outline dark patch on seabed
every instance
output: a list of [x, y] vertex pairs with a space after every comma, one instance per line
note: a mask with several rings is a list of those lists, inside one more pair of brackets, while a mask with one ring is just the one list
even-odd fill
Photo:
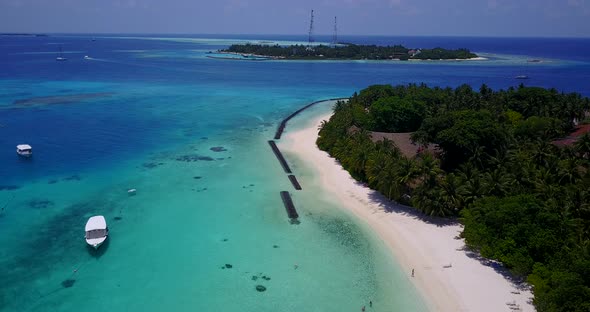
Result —
[[193, 154], [189, 155], [185, 155], [181, 156], [175, 158], [175, 160], [185, 162], [207, 161], [214, 161], [214, 158], [208, 156], [204, 156], [197, 154]]
[[357, 225], [350, 221], [339, 217], [323, 216], [316, 214], [310, 216], [310, 221], [314, 223], [323, 231], [329, 235], [322, 236], [335, 241], [333, 242], [342, 245], [343, 249], [346, 254], [347, 259], [355, 259], [358, 263], [358, 270], [352, 273], [354, 279], [358, 280], [358, 285], [366, 285], [364, 290], [366, 293], [367, 297], [372, 297], [378, 285], [376, 278], [374, 264], [372, 260], [373, 250], [366, 236]]
[[72, 175], [64, 178], [61, 180], [68, 181], [80, 181], [82, 179], [79, 175], [75, 174], [77, 175]]
[[215, 147], [211, 147], [210, 150], [214, 152], [223, 152], [228, 150], [221, 146], [217, 146]]
[[259, 279], [257, 278], [262, 278], [264, 280], [269, 281], [272, 279], [268, 276], [262, 274], [264, 273], [260, 273], [257, 275], [252, 275], [251, 280], [255, 281]]
[[148, 163], [144, 163], [143, 162], [142, 167], [149, 169], [152, 169], [162, 165], [165, 163], [159, 162], [149, 162]]
[[6, 191], [15, 190], [20, 188], [20, 186], [14, 185], [0, 185], [0, 191]]
[[[98, 214], [109, 216], [120, 209], [115, 202], [106, 201], [100, 198], [95, 200], [87, 201], [74, 204], [64, 208], [63, 212], [52, 217], [43, 224], [31, 228], [29, 232], [25, 234], [22, 243], [11, 252], [11, 256], [0, 260], [0, 306], [0, 311], [25, 311], [34, 305], [38, 305], [40, 300], [57, 288], [67, 288], [74, 285], [69, 274], [62, 277], [61, 282], [57, 279], [54, 285], [49, 285], [44, 288], [34, 288], [35, 281], [51, 274], [56, 267], [76, 268], [81, 266], [85, 261], [89, 261], [93, 256], [89, 254], [83, 238], [84, 226], [88, 216]], [[22, 306], [24, 301], [31, 306]]]
[[64, 288], [71, 288], [74, 284], [76, 280], [74, 279], [67, 279], [65, 280], [61, 282], [63, 283], [61, 283]]
[[72, 94], [68, 95], [48, 96], [34, 97], [22, 99], [15, 100], [12, 105], [23, 107], [38, 106], [43, 105], [66, 104], [70, 104], [92, 99], [106, 97], [110, 97], [116, 93], [110, 92], [103, 92], [101, 93], [94, 93]]
[[349, 221], [344, 220], [340, 218], [316, 216], [314, 219], [318, 226], [331, 237], [337, 240], [339, 244], [345, 246], [349, 249], [356, 250], [363, 249], [367, 247], [364, 241], [364, 235], [360, 231], [356, 225]]
[[34, 209], [42, 209], [54, 206], [54, 202], [46, 199], [36, 199], [28, 202], [29, 207], [33, 208]]

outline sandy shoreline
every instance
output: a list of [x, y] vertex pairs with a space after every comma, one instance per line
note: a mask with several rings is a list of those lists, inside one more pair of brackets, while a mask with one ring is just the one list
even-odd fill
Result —
[[[321, 57], [313, 59], [291, 59], [281, 56], [273, 56], [263, 55], [248, 53], [244, 53], [224, 51], [217, 51], [216, 54], [226, 54], [231, 55], [242, 56], [246, 55], [245, 61], [249, 57], [255, 57], [268, 59], [273, 60], [294, 60], [298, 61], [315, 60], [324, 60], [328, 61], [332, 60], [339, 61], [362, 61], [368, 59], [341, 59], [325, 58]], [[431, 61], [429, 62], [438, 61], [487, 61], [488, 58], [477, 56], [478, 57], [463, 59], [409, 59], [406, 61], [413, 61], [417, 62], [424, 61]], [[379, 60], [373, 59], [370, 61], [402, 61], [399, 59], [389, 59]]]
[[[278, 144], [282, 150], [296, 156], [315, 172], [314, 177], [324, 190], [344, 208], [351, 212], [373, 229], [389, 248], [397, 261], [408, 274], [414, 269], [416, 274], [411, 280], [427, 302], [431, 311], [475, 311], [479, 312], [518, 311], [536, 311], [529, 301], [532, 296], [530, 291], [518, 289], [502, 275], [501, 270], [496, 271], [492, 265], [486, 265], [476, 257], [468, 255], [464, 250], [464, 241], [457, 238], [461, 231], [461, 224], [446, 224], [440, 220], [428, 220], [418, 215], [411, 209], [393, 204], [374, 191], [357, 182], [332, 158], [326, 153], [318, 149], [315, 144], [319, 126], [322, 120], [329, 120], [330, 114], [312, 117], [305, 128], [295, 131], [286, 131], [284, 139]], [[516, 305], [506, 305], [512, 302]], [[521, 310], [516, 310], [517, 305]]]

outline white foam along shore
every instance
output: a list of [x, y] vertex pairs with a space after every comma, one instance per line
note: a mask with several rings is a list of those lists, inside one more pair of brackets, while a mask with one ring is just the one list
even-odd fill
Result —
[[[504, 276], [498, 265], [486, 265], [483, 260], [467, 253], [464, 249], [464, 240], [458, 238], [463, 226], [457, 224], [444, 224], [443, 220], [426, 220], [410, 208], [397, 205], [387, 200], [376, 192], [355, 181], [338, 163], [325, 152], [318, 149], [315, 143], [318, 135], [318, 128], [322, 121], [330, 119], [330, 114], [310, 118], [306, 127], [300, 130], [288, 131], [279, 144], [283, 151], [295, 156], [313, 171], [312, 181], [302, 179], [302, 184], [315, 185], [319, 184], [329, 198], [343, 208], [348, 210], [374, 230], [389, 248], [393, 256], [425, 299], [431, 311], [474, 311], [478, 312], [525, 311], [535, 311], [531, 301], [533, 296], [530, 291], [519, 289]], [[410, 276], [414, 268], [414, 277]]]
[[469, 58], [465, 59], [410, 59], [407, 61], [486, 61], [489, 59], [485, 57], [478, 56], [478, 57]]

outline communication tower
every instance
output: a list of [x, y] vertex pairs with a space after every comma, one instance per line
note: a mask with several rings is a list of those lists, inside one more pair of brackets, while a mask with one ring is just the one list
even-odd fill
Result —
[[315, 11], [311, 10], [311, 16], [309, 30], [308, 42], [310, 46], [315, 41], [313, 37], [314, 12]]
[[335, 15], [334, 22], [334, 30], [333, 34], [332, 43], [335, 47], [336, 46], [338, 42], [337, 31], [337, 18]]

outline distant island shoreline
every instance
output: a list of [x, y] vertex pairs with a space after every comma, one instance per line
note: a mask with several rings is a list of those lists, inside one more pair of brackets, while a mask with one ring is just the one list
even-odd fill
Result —
[[234, 44], [226, 49], [218, 50], [217, 53], [241, 56], [245, 60], [251, 59], [264, 60], [382, 60], [417, 61], [415, 60], [432, 61], [449, 60], [453, 61], [472, 60], [487, 60], [466, 49], [458, 49], [452, 50], [440, 48], [426, 49], [410, 49], [401, 45], [387, 46], [343, 44], [329, 46], [327, 45], [307, 46], [300, 44], [286, 46], [274, 45], [252, 44], [248, 43], [246, 44]]

